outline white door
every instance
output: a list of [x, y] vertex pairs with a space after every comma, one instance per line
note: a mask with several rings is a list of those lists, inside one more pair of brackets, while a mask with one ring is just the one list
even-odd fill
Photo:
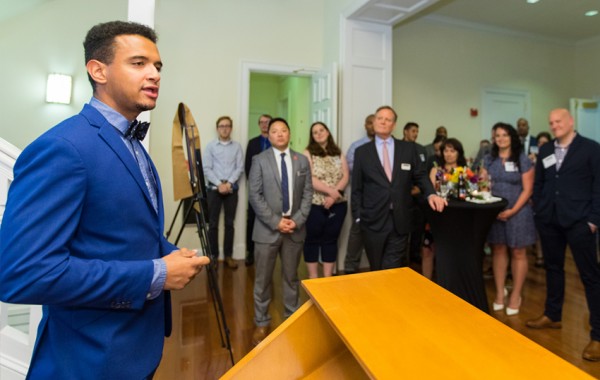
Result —
[[483, 90], [482, 101], [482, 110], [481, 139], [490, 139], [492, 126], [498, 122], [503, 122], [516, 127], [516, 121], [520, 118], [530, 119], [530, 94], [526, 91], [498, 89], [489, 88]]
[[[37, 327], [41, 316], [41, 306], [36, 306], [7, 304], [0, 302], [0, 380], [23, 380], [28, 368], [36, 336]], [[1, 223], [7, 196], [8, 189], [13, 179], [13, 166], [20, 152], [15, 146], [0, 138], [0, 223]]]
[[571, 112], [575, 122], [575, 128], [581, 135], [600, 142], [600, 117], [599, 100], [570, 98], [570, 104]]
[[332, 63], [330, 67], [323, 69], [312, 76], [311, 118], [313, 122], [318, 121], [322, 121], [328, 126], [335, 141], [339, 141], [338, 127], [337, 122], [338, 81], [337, 76], [337, 63]]

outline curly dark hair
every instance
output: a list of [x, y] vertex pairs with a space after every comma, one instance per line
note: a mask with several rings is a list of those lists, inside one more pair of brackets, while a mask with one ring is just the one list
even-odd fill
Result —
[[[114, 21], [94, 25], [88, 32], [83, 43], [84, 49], [85, 61], [86, 65], [91, 60], [96, 60], [106, 64], [112, 63], [114, 56], [114, 41], [117, 36], [124, 35], [138, 35], [146, 38], [156, 44], [158, 38], [154, 30], [146, 25], [133, 22]], [[96, 84], [88, 73], [88, 78], [94, 91], [96, 90]]]
[[441, 154], [440, 161], [442, 167], [446, 164], [444, 157], [443, 152], [446, 147], [450, 147], [455, 149], [458, 153], [457, 166], [466, 166], [467, 162], [464, 153], [464, 149], [462, 143], [458, 139], [454, 138], [449, 138], [444, 141], [440, 147]]
[[[513, 161], [520, 170], [519, 159], [522, 149], [522, 145], [516, 129], [512, 125], [502, 122], [498, 122], [493, 126], [492, 130], [492, 134], [495, 135], [497, 129], [501, 129], [505, 131], [510, 137], [511, 144], [510, 149], [511, 153], [510, 154], [509, 161]], [[495, 161], [499, 156], [499, 148], [496, 142], [494, 141], [491, 151], [491, 156]]]
[[[306, 148], [311, 155], [314, 156], [324, 157], [327, 156], [337, 156], [341, 155], [341, 150], [335, 143], [332, 136], [330, 131], [326, 124], [322, 122], [317, 121], [312, 124], [309, 131], [309, 143]], [[324, 150], [314, 139], [313, 134], [312, 136], [313, 128], [317, 125], [321, 125], [326, 129], [329, 134], [327, 140], [327, 144]]]

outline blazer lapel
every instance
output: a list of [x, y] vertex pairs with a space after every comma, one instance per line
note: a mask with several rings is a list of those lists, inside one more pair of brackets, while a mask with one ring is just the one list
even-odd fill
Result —
[[[105, 122], [100, 126], [99, 135], [113, 151], [123, 163], [127, 170], [134, 179], [141, 190], [144, 194], [148, 203], [152, 205], [151, 199], [143, 177], [135, 158], [128, 149], [122, 140], [118, 131], [111, 125], [107, 122]], [[152, 170], [156, 179], [156, 172], [154, 167], [152, 164]]]
[[[571, 162], [571, 158], [577, 151], [582, 140], [579, 134], [576, 134], [575, 138], [573, 140], [570, 145], [564, 158], [564, 160], [562, 164], [561, 165], [561, 170], [565, 167], [569, 166]], [[560, 170], [557, 171], [560, 172]]]
[[272, 171], [272, 177], [274, 178], [278, 188], [281, 189], [281, 180], [278, 168], [278, 164], [277, 160], [276, 160], [273, 152], [272, 149], [267, 149], [265, 152], [268, 165]]
[[392, 181], [396, 178], [398, 178], [402, 165], [401, 153], [401, 149], [399, 147], [400, 144], [399, 141], [392, 137], [394, 144], [394, 155], [393, 162], [392, 177]]

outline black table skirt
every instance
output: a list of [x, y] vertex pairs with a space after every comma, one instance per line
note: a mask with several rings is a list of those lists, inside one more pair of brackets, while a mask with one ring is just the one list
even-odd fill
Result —
[[483, 260], [483, 248], [490, 228], [498, 213], [508, 205], [506, 200], [488, 204], [478, 204], [450, 199], [447, 206], [442, 213], [435, 212], [426, 204], [425, 208], [427, 217], [435, 243], [435, 252], [437, 283], [446, 289], [485, 312], [489, 312], [482, 270]]

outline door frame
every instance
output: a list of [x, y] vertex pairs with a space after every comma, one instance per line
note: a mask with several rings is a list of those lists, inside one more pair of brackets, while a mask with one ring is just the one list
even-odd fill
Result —
[[285, 76], [287, 75], [311, 77], [315, 73], [319, 71], [319, 68], [303, 65], [283, 65], [250, 61], [242, 61], [241, 66], [240, 80], [241, 85], [240, 92], [240, 110], [239, 115], [241, 130], [240, 141], [248, 142], [248, 126], [250, 121], [248, 120], [250, 95], [250, 78], [252, 73], [262, 73]]

